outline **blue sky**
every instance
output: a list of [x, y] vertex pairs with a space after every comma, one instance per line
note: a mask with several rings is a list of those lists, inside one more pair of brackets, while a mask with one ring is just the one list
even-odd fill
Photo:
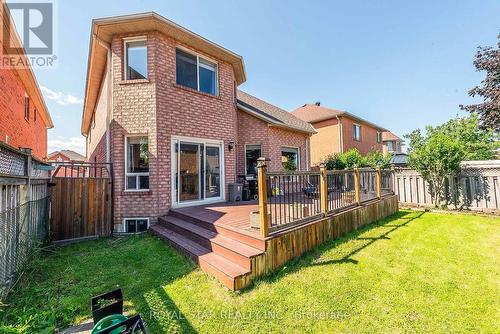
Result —
[[72, 148], [84, 153], [83, 139], [80, 135], [80, 124], [84, 92], [90, 28], [92, 18], [149, 11], [154, 11], [243, 56], [247, 73], [247, 81], [239, 88], [288, 110], [292, 110], [306, 103], [321, 101], [322, 105], [349, 111], [402, 135], [428, 124], [438, 124], [457, 115], [464, 115], [457, 105], [472, 102], [466, 92], [483, 78], [483, 74], [475, 72], [472, 62], [478, 45], [496, 45], [500, 26], [500, 1], [250, 1], [156, 1], [134, 0], [65, 1], [57, 0], [59, 68], [52, 70], [35, 70], [39, 83], [43, 87], [55, 127], [49, 131], [49, 149]]

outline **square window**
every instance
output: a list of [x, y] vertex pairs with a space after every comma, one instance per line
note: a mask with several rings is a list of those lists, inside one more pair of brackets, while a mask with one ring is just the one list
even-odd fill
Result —
[[180, 49], [176, 49], [176, 84], [213, 95], [217, 95], [217, 64], [214, 63], [203, 58]]
[[281, 154], [282, 158], [282, 165], [284, 170], [291, 171], [299, 170], [300, 165], [299, 156], [299, 148], [283, 147], [282, 150]]
[[147, 45], [146, 40], [142, 40], [138, 41], [125, 41], [125, 79], [128, 80], [147, 79], [148, 75], [147, 52]]

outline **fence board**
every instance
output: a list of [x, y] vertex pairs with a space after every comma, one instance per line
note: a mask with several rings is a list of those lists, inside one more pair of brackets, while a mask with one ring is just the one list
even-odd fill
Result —
[[52, 188], [51, 225], [51, 231], [53, 240], [64, 240], [98, 236], [109, 236], [111, 232], [111, 224], [109, 211], [110, 207], [109, 203], [110, 195], [109, 178], [87, 178], [65, 177], [54, 177], [53, 181], [56, 185]]
[[[449, 177], [446, 183], [446, 188], [442, 195], [442, 203], [452, 208], [466, 208], [480, 210], [500, 210], [500, 168], [496, 166], [463, 167], [459, 176], [455, 177]], [[396, 170], [395, 177], [395, 192], [400, 202], [406, 204], [428, 206], [433, 205], [429, 184], [422, 177], [417, 171], [410, 169], [404, 168]]]

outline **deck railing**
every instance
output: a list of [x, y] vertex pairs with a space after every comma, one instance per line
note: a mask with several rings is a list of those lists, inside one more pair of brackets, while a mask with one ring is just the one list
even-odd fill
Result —
[[262, 236], [266, 237], [272, 232], [299, 224], [308, 222], [347, 209], [358, 206], [365, 202], [393, 193], [393, 171], [369, 168], [346, 170], [327, 171], [324, 165], [320, 165], [320, 171], [293, 171], [267, 172], [266, 159], [260, 158], [258, 164], [259, 223]]

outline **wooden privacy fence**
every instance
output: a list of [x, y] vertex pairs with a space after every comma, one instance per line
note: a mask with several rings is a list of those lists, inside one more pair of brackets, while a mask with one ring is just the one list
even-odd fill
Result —
[[384, 170], [369, 168], [364, 168], [349, 170], [343, 170], [327, 171], [324, 165], [320, 166], [320, 171], [291, 171], [267, 172], [265, 161], [262, 157], [258, 162], [259, 213], [254, 213], [262, 234], [265, 238], [271, 233], [298, 224], [312, 221], [322, 217], [358, 206], [366, 202], [379, 199], [383, 196], [393, 194], [393, 172], [389, 170]]
[[63, 163], [57, 165], [52, 178], [53, 186], [51, 192], [51, 219], [50, 228], [51, 236], [54, 241], [67, 241], [88, 238], [109, 236], [112, 232], [112, 189], [111, 166], [107, 164], [85, 163]]
[[[489, 163], [463, 163], [461, 171], [459, 175], [447, 178], [444, 191], [440, 196], [441, 204], [446, 206], [451, 209], [468, 209], [484, 211], [500, 211], [500, 161]], [[430, 186], [417, 171], [407, 168], [397, 169], [395, 175], [395, 192], [398, 196], [399, 202], [409, 205], [424, 206], [433, 206]]]

